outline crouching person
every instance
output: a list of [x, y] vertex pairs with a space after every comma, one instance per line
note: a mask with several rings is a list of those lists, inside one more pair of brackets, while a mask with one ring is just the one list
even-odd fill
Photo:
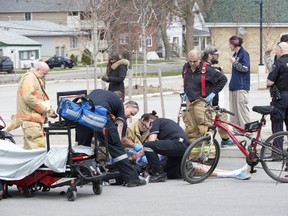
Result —
[[[150, 177], [149, 181], [150, 183], [159, 182], [163, 182], [167, 180], [167, 176], [170, 179], [182, 178], [181, 169], [181, 164], [182, 158], [186, 150], [190, 143], [188, 138], [183, 130], [177, 123], [172, 120], [163, 118], [158, 118], [152, 122], [152, 126], [150, 130], [150, 135], [147, 139], [143, 146], [144, 153], [147, 158], [148, 162], [149, 172]], [[245, 166], [239, 169], [230, 171], [226, 170], [215, 169], [211, 176], [222, 178], [234, 178], [242, 180], [250, 179], [251, 175], [249, 172], [249, 168], [246, 164]], [[158, 157], [158, 154], [162, 155], [167, 157], [165, 165], [163, 167]], [[195, 167], [199, 172], [203, 172], [203, 166], [199, 167]], [[206, 166], [207, 170], [211, 167]]]
[[[147, 184], [145, 180], [140, 178], [139, 179], [137, 171], [133, 168], [123, 147], [121, 142], [122, 134], [125, 134], [126, 129], [127, 125], [125, 120], [137, 114], [139, 110], [138, 104], [133, 101], [129, 101], [123, 104], [118, 96], [113, 92], [100, 89], [96, 89], [89, 94], [88, 98], [92, 100], [95, 105], [101, 106], [107, 109], [110, 115], [107, 116], [108, 120], [105, 126], [106, 130], [106, 134], [108, 142], [108, 149], [111, 156], [124, 181], [126, 182], [127, 187], [132, 187], [139, 186]], [[91, 142], [94, 135], [94, 131], [86, 126], [79, 125], [76, 129], [76, 140], [79, 145], [91, 146]], [[98, 134], [100, 140], [104, 140], [104, 135], [101, 133]]]
[[[181, 178], [181, 161], [184, 154], [189, 144], [189, 140], [185, 133], [182, 129], [177, 123], [172, 120], [164, 118], [159, 118], [153, 121], [152, 126], [150, 130], [150, 135], [145, 143], [144, 142], [143, 148], [145, 156], [147, 157], [150, 177], [149, 182], [162, 182], [166, 181], [167, 177], [170, 179]], [[159, 160], [158, 154], [168, 157], [164, 166], [162, 166]]]

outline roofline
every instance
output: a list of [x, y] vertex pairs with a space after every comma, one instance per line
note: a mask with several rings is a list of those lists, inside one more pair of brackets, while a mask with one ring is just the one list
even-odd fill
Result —
[[[1, 11], [1, 14], [5, 14], [18, 13], [43, 13], [43, 12], [43, 10], [38, 10], [40, 11], [36, 10], [30, 11], [25, 10], [21, 11], [23, 10], [19, 10], [17, 11]], [[46, 14], [46, 12], [50, 13], [54, 12], [53, 13], [57, 12], [56, 13], [62, 12], [65, 13], [71, 12], [71, 10], [46, 10], [44, 11]], [[81, 12], [81, 10], [75, 10], [73, 11]]]
[[[260, 23], [205, 23], [205, 27], [232, 27], [240, 27], [238, 26], [245, 27], [259, 27], [260, 25]], [[288, 27], [288, 23], [262, 23], [262, 27]]]
[[38, 44], [10, 44], [4, 43], [0, 41], [0, 47], [17, 46], [24, 47], [28, 47], [29, 45], [29, 47], [33, 46], [34, 47], [39, 46], [37, 47], [42, 47], [42, 45], [40, 44], [36, 45]]

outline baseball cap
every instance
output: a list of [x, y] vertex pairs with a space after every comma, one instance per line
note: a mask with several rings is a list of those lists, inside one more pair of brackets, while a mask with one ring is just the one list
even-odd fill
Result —
[[214, 55], [218, 55], [219, 53], [219, 49], [215, 47], [211, 46], [207, 46], [204, 50], [203, 54], [204, 58], [207, 58], [209, 54]]
[[218, 48], [213, 48], [212, 52], [210, 53], [213, 55], [218, 55], [219, 53], [219, 52]]

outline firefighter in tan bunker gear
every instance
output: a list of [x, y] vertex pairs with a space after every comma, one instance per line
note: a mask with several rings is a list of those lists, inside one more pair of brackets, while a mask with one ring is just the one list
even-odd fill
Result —
[[17, 111], [16, 116], [21, 123], [22, 130], [24, 135], [24, 149], [28, 149], [45, 148], [46, 146], [44, 136], [43, 125], [47, 120], [47, 114], [50, 109], [49, 98], [45, 91], [44, 79], [49, 70], [49, 66], [44, 62], [38, 62], [35, 66], [35, 68], [31, 68], [24, 74], [19, 82], [17, 93]]
[[188, 111], [185, 112], [185, 116], [183, 118], [185, 125], [189, 125], [185, 131], [190, 141], [191, 142], [200, 136], [204, 135], [207, 130], [209, 126], [213, 124], [213, 118], [205, 107], [204, 108], [205, 103], [199, 98], [204, 98], [208, 101], [212, 101], [216, 94], [220, 92], [223, 88], [227, 82], [227, 78], [224, 74], [220, 72], [205, 61], [201, 61], [201, 52], [197, 50], [191, 50], [188, 54], [188, 62], [184, 65], [182, 75], [184, 83], [184, 91], [187, 96], [187, 102]]

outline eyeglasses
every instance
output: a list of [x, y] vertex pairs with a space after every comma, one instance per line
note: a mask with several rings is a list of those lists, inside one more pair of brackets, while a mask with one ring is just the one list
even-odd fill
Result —
[[149, 126], [148, 126], [141, 120], [139, 120], [141, 124], [144, 128], [148, 129], [152, 126], [152, 122], [149, 122]]

